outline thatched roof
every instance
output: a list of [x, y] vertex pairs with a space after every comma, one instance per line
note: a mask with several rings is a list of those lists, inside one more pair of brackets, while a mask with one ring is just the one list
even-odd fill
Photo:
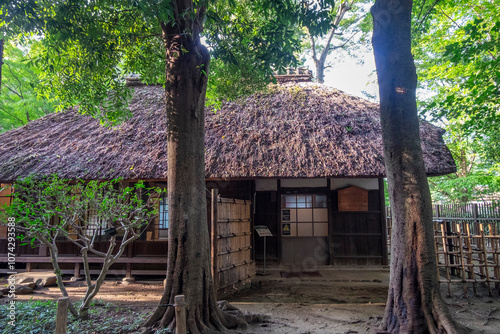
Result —
[[[384, 175], [381, 130], [377, 105], [324, 86], [308, 83], [300, 83], [274, 86], [267, 93], [259, 93], [236, 102], [226, 102], [218, 112], [206, 111], [206, 177], [212, 179], [227, 178], [356, 177], [375, 177]], [[120, 177], [127, 179], [165, 179], [167, 174], [166, 121], [162, 88], [158, 86], [137, 86], [130, 107], [134, 116], [128, 121], [114, 128], [106, 128], [99, 125], [98, 121], [88, 116], [79, 115], [73, 110], [46, 116], [23, 127], [0, 134], [0, 180], [7, 181], [33, 174], [45, 174], [58, 173], [62, 178], [77, 179], [106, 179]], [[455, 171], [455, 164], [442, 139], [442, 130], [424, 121], [421, 126], [422, 144], [428, 174], [447, 174]]]

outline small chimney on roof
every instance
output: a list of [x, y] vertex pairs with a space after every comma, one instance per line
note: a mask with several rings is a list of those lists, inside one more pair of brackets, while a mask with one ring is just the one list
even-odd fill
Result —
[[312, 71], [305, 67], [293, 68], [289, 67], [285, 69], [286, 73], [275, 72], [274, 76], [279, 83], [298, 82], [312, 82]]
[[137, 74], [131, 74], [130, 76], [125, 78], [127, 87], [128, 86], [143, 86], [144, 84], [141, 80], [140, 76]]

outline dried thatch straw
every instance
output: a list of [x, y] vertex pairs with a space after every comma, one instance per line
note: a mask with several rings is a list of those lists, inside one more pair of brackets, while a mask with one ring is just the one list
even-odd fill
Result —
[[[230, 178], [245, 179], [251, 178], [332, 177], [377, 177], [385, 174], [378, 105], [366, 101], [327, 87], [310, 83], [297, 83], [270, 87], [269, 92], [256, 94], [238, 101], [224, 103], [219, 111], [206, 110], [206, 177], [210, 179]], [[77, 114], [74, 110], [49, 115], [19, 128], [0, 135], [0, 181], [7, 181], [33, 174], [47, 174], [58, 173], [61, 177], [71, 179], [106, 179], [120, 177], [127, 179], [165, 179], [167, 174], [166, 119], [162, 88], [157, 86], [136, 86], [130, 108], [134, 116], [119, 126], [112, 128], [104, 128], [93, 118]], [[442, 130], [426, 122], [421, 123], [422, 146], [428, 174], [434, 175], [451, 173], [456, 170], [453, 159], [442, 138]]]

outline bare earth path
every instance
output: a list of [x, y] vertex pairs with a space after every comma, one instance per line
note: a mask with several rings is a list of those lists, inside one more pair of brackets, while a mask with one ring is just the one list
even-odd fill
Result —
[[[383, 314], [388, 282], [388, 270], [379, 268], [368, 270], [358, 268], [343, 270], [324, 269], [311, 273], [304, 273], [284, 268], [277, 270], [271, 270], [269, 276], [257, 276], [251, 288], [228, 298], [229, 302], [244, 312], [263, 314], [270, 317], [266, 323], [253, 324], [246, 331], [238, 330], [233, 333], [249, 334], [266, 333], [274, 334], [295, 333], [341, 334], [371, 333], [377, 328]], [[474, 297], [470, 285], [468, 298], [464, 298], [462, 283], [452, 287], [452, 297], [445, 298], [454, 317], [460, 322], [470, 328], [473, 333], [496, 334], [500, 333], [500, 298], [496, 289], [492, 289], [494, 294], [491, 298], [485, 287], [478, 285], [479, 297]], [[96, 299], [117, 304], [140, 313], [151, 312], [159, 300], [162, 290], [162, 280], [139, 281], [130, 285], [122, 284], [120, 280], [107, 280]], [[35, 295], [18, 295], [18, 301], [32, 299], [57, 299], [60, 295], [59, 289], [54, 287], [35, 290]], [[77, 299], [82, 297], [85, 287], [83, 282], [67, 282], [68, 292]], [[447, 287], [442, 285], [443, 296], [447, 296]], [[5, 303], [9, 300], [5, 297], [0, 299], [0, 303]]]

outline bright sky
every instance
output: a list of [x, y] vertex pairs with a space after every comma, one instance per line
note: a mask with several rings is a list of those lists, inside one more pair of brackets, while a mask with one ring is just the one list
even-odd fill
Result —
[[329, 69], [325, 76], [325, 84], [336, 88], [349, 94], [358, 96], [364, 98], [369, 98], [362, 92], [364, 91], [378, 99], [378, 86], [376, 82], [375, 63], [372, 55], [366, 55], [364, 64], [357, 64], [354, 60], [349, 59], [337, 65], [333, 68]]
[[[350, 57], [346, 56], [325, 71], [325, 85], [331, 86], [351, 95], [354, 95], [362, 98], [369, 99], [363, 92], [364, 91], [373, 96], [378, 100], [378, 86], [376, 82], [375, 63], [372, 52], [363, 52], [359, 57], [362, 61], [362, 63]], [[306, 64], [311, 70], [315, 71], [314, 63], [307, 61]]]

